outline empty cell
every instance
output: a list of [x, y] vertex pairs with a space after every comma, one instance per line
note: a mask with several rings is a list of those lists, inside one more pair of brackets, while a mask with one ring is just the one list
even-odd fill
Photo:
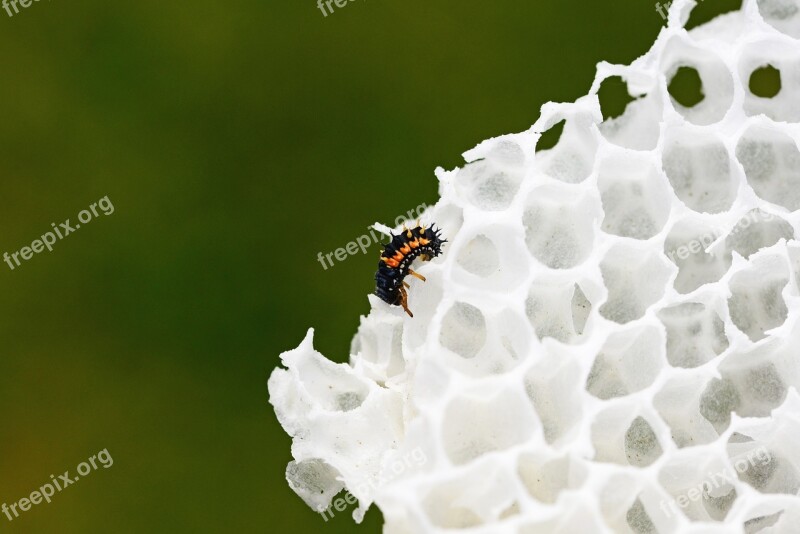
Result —
[[507, 449], [527, 441], [539, 426], [529, 402], [519, 390], [507, 389], [493, 395], [463, 393], [449, 402], [444, 414], [443, 439], [443, 446], [450, 460], [457, 465], [465, 464], [486, 454]]
[[667, 381], [659, 392], [655, 395], [653, 403], [659, 414], [670, 428], [672, 438], [675, 444], [681, 448], [711, 443], [719, 437], [714, 425], [701, 415], [700, 408], [700, 399], [705, 390], [708, 379], [700, 374], [673, 378]]
[[640, 250], [622, 245], [618, 245], [609, 250], [600, 265], [603, 280], [608, 291], [608, 298], [599, 310], [600, 314], [607, 319], [622, 324], [641, 318], [649, 307], [662, 297], [670, 274], [665, 260], [646, 249]]
[[486, 322], [482, 312], [473, 305], [457, 301], [448, 311], [442, 320], [439, 340], [441, 345], [464, 358], [474, 358], [486, 343]]
[[500, 167], [487, 159], [466, 164], [458, 173], [455, 181], [456, 189], [475, 206], [486, 211], [502, 211], [508, 208], [517, 193], [522, 179], [520, 173], [509, 169]]
[[652, 428], [645, 419], [640, 416], [633, 420], [625, 435], [625, 451], [628, 462], [632, 465], [639, 467], [645, 467], [651, 464], [661, 456], [663, 450]]
[[605, 160], [601, 165], [598, 180], [604, 214], [601, 227], [603, 231], [615, 235], [640, 239], [649, 239], [658, 233], [666, 223], [670, 210], [669, 203], [664, 200], [669, 198], [669, 189], [655, 165], [646, 157], [634, 157], [629, 154], [624, 158], [613, 158]]
[[776, 121], [785, 122], [800, 122], [800, 53], [796, 46], [774, 39], [751, 42], [744, 49], [739, 58], [739, 76], [748, 84], [745, 92], [744, 111], [749, 116], [757, 116], [762, 114]]
[[734, 324], [754, 342], [765, 338], [767, 331], [783, 324], [787, 317], [788, 311], [782, 295], [783, 289], [788, 282], [788, 272], [781, 258], [767, 257], [754, 266], [735, 274], [730, 281], [729, 286], [732, 295], [728, 300], [729, 313]]
[[595, 218], [600, 216], [599, 207], [590, 199], [576, 196], [574, 192], [552, 187], [543, 187], [534, 191], [528, 200], [523, 217], [523, 223], [525, 230], [526, 243], [530, 252], [539, 262], [553, 269], [565, 269], [574, 267], [582, 263], [591, 252], [594, 239], [593, 227]]
[[530, 370], [525, 377], [525, 385], [528, 396], [532, 402], [542, 424], [545, 440], [550, 444], [556, 443], [570, 432], [580, 420], [582, 401], [579, 391], [580, 377], [580, 370], [574, 363], [559, 361], [555, 356], [546, 358]]
[[329, 506], [331, 499], [345, 487], [339, 479], [341, 475], [336, 469], [320, 459], [309, 459], [298, 462], [290, 461], [286, 469], [286, 478], [291, 488], [313, 509], [318, 512], [322, 512]]
[[680, 37], [674, 37], [666, 46], [662, 55], [662, 70], [669, 85], [672, 105], [685, 119], [696, 125], [709, 125], [718, 122], [724, 118], [733, 101], [733, 78], [726, 64], [714, 53], [694, 46]]
[[666, 353], [667, 359], [672, 366], [688, 368], [697, 367], [706, 363], [720, 354], [728, 348], [729, 343], [724, 331], [724, 324], [718, 314], [701, 303], [691, 302], [671, 306], [660, 310], [657, 315], [665, 327], [667, 334]]
[[710, 518], [716, 521], [724, 521], [736, 500], [738, 494], [734, 486], [727, 483], [721, 484], [719, 488], [711, 487], [709, 492], [709, 486], [712, 486], [713, 482], [705, 486], [702, 492], [702, 502], [704, 507]]
[[662, 454], [662, 448], [648, 420], [631, 412], [637, 408], [628, 404], [613, 404], [596, 415], [591, 427], [591, 438], [595, 454], [594, 461], [636, 466], [643, 467], [650, 464]]
[[746, 258], [763, 248], [770, 247], [782, 239], [789, 240], [794, 238], [794, 229], [788, 222], [781, 218], [759, 209], [754, 209], [747, 213], [743, 218], [738, 221], [726, 238], [726, 246]]
[[518, 508], [515, 482], [512, 475], [498, 470], [494, 465], [473, 466], [469, 469], [462, 471], [457, 478], [442, 479], [431, 481], [429, 489], [425, 489], [421, 500], [423, 509], [432, 524], [439, 529], [464, 529], [480, 525], [494, 523]]
[[743, 417], [764, 417], [769, 416], [772, 410], [782, 404], [787, 394], [788, 388], [786, 381], [773, 363], [767, 360], [761, 361], [758, 353], [754, 353], [755, 362], [748, 362], [741, 364], [724, 364], [720, 369], [724, 380], [729, 383], [735, 389], [737, 402], [734, 408], [737, 414]]
[[574, 283], [548, 283], [544, 279], [532, 285], [526, 303], [526, 314], [539, 339], [550, 337], [564, 343], [573, 344], [579, 342], [583, 333], [586, 321], [591, 311], [591, 304], [579, 286]]
[[[603, 81], [598, 93], [603, 109], [604, 120], [599, 126], [600, 131], [607, 140], [619, 146], [635, 150], [648, 151], [656, 148], [660, 134], [659, 122], [663, 112], [662, 97], [657, 85], [652, 81], [652, 87], [649, 93], [634, 99], [628, 94], [627, 85], [620, 77], [611, 77]], [[616, 84], [613, 80], [619, 80]], [[612, 93], [616, 89], [616, 94]]]
[[800, 487], [800, 481], [797, 470], [787, 459], [764, 447], [747, 451], [742, 447], [736, 447], [729, 445], [728, 451], [731, 463], [740, 480], [746, 483], [761, 493], [774, 494], [779, 493], [783, 494], [796, 495]]
[[726, 378], [720, 379], [712, 378], [701, 395], [699, 405], [700, 414], [713, 425], [716, 431], [721, 434], [726, 430], [730, 424], [731, 418], [731, 413], [739, 409], [741, 404], [741, 399], [733, 382]]
[[586, 388], [589, 393], [603, 400], [627, 395], [641, 390], [651, 385], [663, 366], [664, 340], [659, 330], [652, 326], [646, 326], [610, 335], [595, 360], [586, 382]]
[[597, 148], [597, 141], [592, 130], [593, 120], [591, 116], [581, 114], [571, 116], [567, 118], [557, 143], [553, 148], [537, 151], [534, 166], [536, 170], [562, 182], [573, 184], [582, 182], [591, 174], [594, 164]]
[[664, 253], [678, 268], [678, 274], [674, 282], [674, 287], [679, 293], [687, 294], [706, 284], [719, 281], [731, 266], [732, 258], [729, 250], [723, 244], [711, 246], [721, 235], [720, 230], [693, 218], [687, 218], [676, 223], [670, 231], [664, 243]]
[[485, 278], [496, 272], [500, 266], [498, 250], [492, 241], [483, 234], [479, 234], [460, 250], [457, 259], [458, 264], [467, 271], [479, 277]]
[[792, 211], [800, 209], [800, 152], [794, 140], [788, 135], [782, 132], [759, 126], [752, 126], [742, 136], [737, 144], [736, 155], [744, 170], [749, 184], [759, 197]]
[[757, 0], [758, 9], [764, 20], [779, 31], [795, 38], [800, 38], [800, 0]]
[[518, 261], [520, 257], [528, 257], [522, 234], [517, 228], [504, 225], [481, 225], [478, 232], [460, 238], [453, 243], [451, 253], [455, 255], [456, 263], [452, 280], [461, 286], [480, 290], [503, 291], [510, 292], [527, 279], [529, 262]]
[[586, 474], [586, 468], [572, 459], [568, 456], [547, 459], [538, 457], [532, 454], [522, 454], [518, 461], [518, 474], [530, 495], [541, 503], [554, 504], [563, 490], [579, 488], [583, 484]]
[[683, 127], [669, 130], [666, 136], [662, 160], [662, 166], [676, 196], [688, 207], [696, 212], [717, 213], [730, 209], [736, 196], [736, 185], [731, 170], [731, 158], [723, 142], [715, 135]]

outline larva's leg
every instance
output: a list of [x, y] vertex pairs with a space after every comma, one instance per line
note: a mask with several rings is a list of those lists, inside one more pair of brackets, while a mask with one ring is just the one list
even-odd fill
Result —
[[410, 286], [407, 282], [403, 281], [402, 283], [405, 288], [410, 288]]
[[407, 293], [404, 287], [400, 287], [399, 290], [401, 295], [401, 299], [400, 303], [403, 308], [408, 315], [413, 318], [413, 314], [412, 313], [409, 309], [407, 305], [407, 297], [408, 299]]
[[420, 274], [410, 269], [409, 270], [409, 274], [419, 279], [424, 282], [425, 280], [426, 282], [426, 278]]

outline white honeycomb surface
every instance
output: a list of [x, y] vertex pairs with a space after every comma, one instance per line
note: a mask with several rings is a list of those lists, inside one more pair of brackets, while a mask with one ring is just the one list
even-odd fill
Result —
[[[350, 509], [357, 522], [373, 503], [383, 512], [386, 534], [450, 532], [527, 534], [620, 533], [800, 533], [800, 263], [800, 0], [747, 0], [741, 8], [688, 32], [682, 28], [694, 3], [675, 0], [668, 23], [648, 53], [629, 66], [600, 64], [590, 94], [574, 103], [546, 105], [530, 131], [487, 140], [465, 154], [466, 166], [452, 171], [437, 170], [441, 199], [422, 219], [439, 225], [448, 241], [440, 258], [415, 266], [428, 282], [409, 278], [411, 318], [373, 296], [352, 345], [349, 365], [332, 363], [312, 348], [312, 331], [297, 349], [285, 353], [269, 381], [270, 400], [282, 425], [293, 439], [288, 485], [319, 513], [345, 488], [359, 502]], [[620, 75], [636, 98], [617, 119], [603, 121], [597, 94], [603, 79]], [[679, 67], [696, 68], [703, 85], [704, 100], [690, 108], [682, 107], [666, 89]], [[780, 71], [782, 90], [773, 98], [756, 97], [749, 88], [750, 73], [768, 64]], [[562, 137], [552, 149], [534, 151], [542, 132], [564, 120]], [[425, 461], [397, 464], [412, 453]]]

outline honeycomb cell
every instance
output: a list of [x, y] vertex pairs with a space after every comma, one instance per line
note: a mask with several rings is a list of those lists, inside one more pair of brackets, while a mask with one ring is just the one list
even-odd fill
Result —
[[485, 278], [495, 273], [499, 268], [500, 264], [499, 255], [496, 247], [492, 241], [483, 234], [479, 234], [462, 248], [457, 257], [457, 261], [460, 266], [470, 273], [480, 277]]
[[624, 158], [613, 158], [606, 160], [601, 164], [598, 179], [604, 214], [601, 227], [603, 231], [615, 235], [637, 239], [649, 239], [661, 230], [668, 219], [670, 206], [663, 200], [669, 197], [669, 189], [655, 165], [646, 157], [635, 157], [629, 154]]
[[666, 135], [662, 161], [662, 166], [676, 196], [688, 207], [696, 212], [719, 213], [730, 209], [736, 196], [737, 186], [732, 173], [730, 156], [722, 140], [714, 134], [692, 128], [683, 127], [670, 129]]
[[758, 9], [765, 22], [781, 32], [795, 38], [800, 38], [800, 1], [796, 0], [757, 0]]
[[593, 307], [577, 283], [555, 283], [542, 279], [532, 285], [526, 303], [526, 314], [539, 339], [550, 337], [564, 343], [573, 344], [580, 342], [587, 319]]
[[753, 341], [764, 339], [767, 331], [783, 324], [789, 313], [782, 295], [783, 289], [789, 281], [787, 269], [780, 258], [769, 257], [753, 266], [734, 275], [729, 284], [731, 295], [728, 301], [730, 315], [733, 323]]
[[593, 120], [590, 116], [583, 114], [576, 114], [565, 118], [566, 122], [557, 144], [549, 150], [542, 150], [537, 152], [534, 166], [536, 170], [560, 181], [571, 184], [581, 183], [588, 178], [592, 171], [597, 150], [597, 143], [592, 131]]
[[488, 160], [481, 160], [469, 163], [459, 171], [455, 181], [457, 190], [475, 206], [486, 211], [502, 211], [508, 208], [514, 199], [522, 180], [521, 173], [500, 167]]
[[728, 249], [735, 251], [743, 257], [748, 258], [761, 249], [772, 246], [781, 239], [790, 240], [794, 238], [794, 231], [792, 226], [782, 218], [757, 208], [747, 213], [743, 218], [738, 221], [726, 238], [725, 242]]
[[661, 59], [662, 71], [669, 82], [673, 80], [680, 69], [687, 69], [682, 72], [695, 71], [701, 82], [703, 99], [693, 105], [698, 99], [683, 102], [688, 105], [683, 105], [673, 97], [671, 99], [674, 109], [688, 121], [696, 125], [709, 125], [721, 121], [727, 113], [733, 101], [733, 78], [726, 64], [713, 52], [693, 45], [679, 37], [675, 37], [667, 43]]
[[792, 211], [800, 209], [800, 152], [794, 140], [785, 133], [761, 126], [752, 126], [741, 137], [736, 148], [736, 155], [744, 170], [749, 184], [760, 198]]
[[622, 324], [641, 318], [649, 307], [662, 297], [670, 274], [665, 261], [648, 249], [639, 249], [623, 245], [617, 245], [608, 252], [600, 264], [601, 273], [608, 292], [608, 297], [605, 303], [600, 307], [599, 312], [606, 319]]
[[674, 282], [674, 288], [678, 293], [687, 294], [692, 292], [704, 285], [719, 281], [731, 266], [732, 258], [729, 250], [723, 244], [713, 245], [723, 235], [720, 229], [693, 217], [680, 220], [673, 226], [664, 242], [664, 253], [678, 268], [678, 274]]
[[660, 457], [663, 451], [653, 430], [644, 418], [640, 416], [633, 420], [625, 435], [625, 451], [628, 462], [632, 465], [639, 467], [645, 467], [651, 464]]
[[704, 364], [716, 357], [728, 348], [729, 343], [724, 331], [724, 324], [718, 314], [707, 308], [704, 304], [695, 302], [687, 302], [664, 308], [658, 312], [658, 317], [664, 325], [667, 333], [666, 353], [667, 359], [672, 366], [688, 368], [696, 367]]
[[586, 388], [589, 393], [603, 400], [627, 395], [641, 390], [651, 385], [663, 366], [664, 340], [659, 330], [651, 325], [632, 329], [611, 335], [596, 358], [586, 382]]
[[483, 313], [473, 305], [461, 302], [456, 302], [445, 315], [442, 321], [439, 340], [442, 346], [467, 359], [475, 357], [484, 345], [486, 341], [486, 323]]
[[589, 198], [576, 196], [574, 192], [552, 187], [545, 187], [535, 190], [528, 200], [523, 216], [526, 240], [529, 251], [539, 262], [553, 269], [565, 269], [577, 266], [587, 258], [591, 251], [594, 238], [594, 218], [586, 215], [594, 213], [600, 216], [599, 208]]
[[444, 424], [442, 431], [443, 445], [448, 457], [453, 464], [462, 465], [490, 453], [504, 450], [524, 442], [529, 439], [539, 425], [529, 404], [521, 393], [513, 390], [506, 390], [490, 396], [485, 396], [477, 392], [473, 394], [466, 392], [450, 401], [445, 411]]

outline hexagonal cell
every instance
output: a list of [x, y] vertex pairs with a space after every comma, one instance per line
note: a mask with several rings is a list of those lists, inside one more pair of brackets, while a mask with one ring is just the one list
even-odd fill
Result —
[[664, 243], [664, 253], [679, 269], [674, 284], [675, 290], [682, 294], [690, 293], [705, 284], [718, 282], [731, 266], [732, 260], [731, 254], [723, 244], [711, 246], [720, 236], [719, 231], [710, 225], [694, 218], [687, 218], [676, 223], [670, 231]]
[[608, 298], [599, 310], [600, 314], [607, 319], [622, 324], [641, 318], [649, 307], [663, 296], [670, 273], [665, 259], [654, 254], [648, 249], [640, 249], [625, 245], [616, 245], [609, 250], [600, 264], [601, 273], [608, 292]]
[[530, 453], [519, 456], [518, 461], [518, 473], [521, 480], [532, 497], [543, 503], [554, 504], [563, 490], [576, 489], [582, 485], [586, 477], [586, 468], [581, 464], [567, 456], [552, 458], [546, 458]]
[[800, 1], [796, 0], [757, 0], [758, 9], [761, 15], [766, 22], [781, 32], [795, 38], [800, 38]]
[[607, 340], [596, 358], [586, 382], [586, 388], [589, 393], [603, 400], [627, 395], [641, 390], [651, 385], [663, 366], [664, 341], [659, 329], [652, 326], [645, 326], [613, 334]]
[[699, 103], [690, 107], [682, 105], [672, 97], [672, 104], [676, 111], [691, 123], [698, 125], [709, 125], [722, 120], [733, 102], [733, 79], [728, 68], [722, 60], [712, 52], [697, 47], [679, 37], [674, 37], [667, 45], [662, 56], [662, 71], [665, 75], [666, 80], [671, 82], [681, 67], [695, 70], [699, 76], [702, 84], [702, 93], [704, 97]]
[[728, 379], [722, 379], [712, 378], [701, 395], [699, 403], [700, 414], [713, 425], [717, 433], [721, 434], [729, 427], [731, 419], [731, 413], [739, 408], [741, 404], [741, 399], [733, 382]]
[[332, 498], [344, 488], [344, 484], [340, 480], [340, 472], [321, 459], [309, 459], [298, 462], [293, 461], [288, 464], [286, 470], [286, 478], [291, 488], [313, 509], [318, 512], [324, 511], [330, 504]]
[[650, 422], [646, 418], [631, 413], [631, 406], [616, 405], [609, 408], [597, 414], [591, 428], [592, 443], [595, 451], [594, 461], [646, 467], [660, 457], [663, 452], [662, 447]]
[[704, 507], [710, 518], [716, 521], [724, 521], [738, 496], [736, 489], [731, 485], [726, 484], [721, 489], [713, 488], [709, 490], [704, 488], [702, 495], [702, 502]]
[[725, 388], [735, 390], [736, 396], [730, 400], [737, 401], [733, 407], [734, 411], [742, 417], [765, 417], [770, 415], [773, 410], [782, 404], [788, 392], [788, 387], [797, 380], [791, 349], [781, 348], [777, 343], [769, 343], [745, 352], [734, 353], [721, 364], [719, 369], [723, 381], [730, 385]]
[[454, 243], [452, 252], [456, 257], [456, 267], [452, 272], [454, 281], [462, 286], [476, 289], [512, 291], [515, 287], [526, 280], [530, 262], [521, 262], [518, 258], [527, 256], [527, 251], [518, 227], [511, 227], [504, 225], [483, 225], [473, 232], [468, 232], [466, 236]]
[[[483, 377], [510, 372], [522, 362], [529, 353], [529, 346], [533, 331], [523, 318], [516, 310], [504, 309], [500, 311], [481, 314], [482, 322], [475, 316], [469, 318], [452, 328], [448, 327], [448, 332], [442, 344], [450, 350], [438, 352], [437, 357], [442, 359], [442, 365], [448, 368], [457, 370], [466, 375], [473, 377]], [[476, 328], [482, 331], [480, 339], [476, 340], [474, 331], [468, 331], [463, 334], [463, 339], [459, 339], [460, 330], [471, 322], [477, 323]], [[459, 313], [455, 307], [448, 312]], [[479, 350], [474, 351], [479, 344]]]
[[580, 422], [582, 403], [579, 386], [581, 380], [579, 367], [572, 362], [562, 360], [553, 355], [546, 356], [526, 374], [525, 381], [526, 391], [542, 423], [545, 440], [552, 445], [567, 435]]
[[779, 326], [784, 323], [788, 315], [788, 310], [782, 295], [783, 289], [789, 281], [787, 268], [782, 258], [770, 256], [761, 259], [751, 267], [735, 274], [730, 280], [729, 287], [732, 295], [728, 301], [730, 316], [734, 324], [754, 342], [766, 338], [766, 331]]
[[671, 458], [662, 468], [659, 473], [659, 481], [666, 491], [673, 496], [673, 500], [668, 501], [668, 508], [673, 513], [682, 513], [692, 521], [723, 521], [737, 499], [738, 493], [734, 484], [736, 480], [735, 474], [729, 471], [724, 463], [718, 456], [707, 451], [698, 451]]
[[442, 346], [467, 359], [475, 357], [484, 345], [486, 341], [486, 323], [482, 311], [473, 305], [461, 302], [455, 302], [442, 319], [439, 341]]
[[[748, 80], [748, 89], [745, 93], [744, 109], [748, 116], [757, 116], [762, 114], [776, 121], [795, 122], [800, 121], [800, 58], [796, 46], [773, 40], [765, 40], [748, 44], [741, 53], [739, 60], [739, 75], [742, 80]], [[778, 79], [772, 84], [778, 93], [755, 94], [753, 84], [758, 81], [758, 75], [770, 72]]]
[[645, 467], [651, 464], [661, 456], [663, 450], [653, 430], [647, 421], [640, 416], [634, 419], [625, 434], [625, 451], [628, 462], [632, 465], [639, 467]]
[[600, 210], [595, 201], [587, 197], [576, 197], [575, 192], [553, 187], [543, 187], [535, 190], [529, 197], [523, 217], [523, 224], [525, 228], [527, 245], [530, 252], [539, 262], [553, 269], [565, 269], [577, 266], [585, 260], [591, 252], [594, 239], [593, 221], [600, 216]]
[[658, 233], [663, 227], [669, 215], [670, 205], [663, 200], [669, 197], [669, 189], [660, 173], [649, 157], [627, 154], [623, 157], [605, 159], [600, 166], [598, 182], [604, 213], [601, 227], [603, 231], [615, 235], [637, 239], [649, 239]]
[[496, 247], [492, 241], [483, 234], [479, 234], [471, 240], [460, 250], [456, 260], [459, 265], [468, 272], [482, 278], [485, 278], [495, 273], [499, 269], [500, 265], [499, 255]]
[[482, 210], [489, 211], [503, 211], [509, 207], [519, 189], [522, 178], [520, 172], [501, 167], [488, 160], [480, 160], [465, 165], [458, 173], [454, 182], [457, 191], [471, 202], [475, 206]]
[[783, 207], [791, 211], [800, 209], [800, 151], [794, 140], [787, 134], [774, 129], [760, 126], [752, 126], [741, 136], [736, 149], [736, 156], [743, 167], [749, 184], [760, 198]]
[[[659, 124], [663, 113], [662, 96], [655, 80], [648, 80], [652, 88], [649, 93], [629, 102], [621, 115], [614, 118], [608, 118], [599, 125], [599, 129], [605, 138], [619, 146], [635, 150], [648, 151], [656, 148], [660, 134]], [[642, 80], [636, 80], [641, 86]]]
[[789, 223], [780, 217], [759, 209], [754, 209], [747, 213], [743, 218], [738, 221], [726, 238], [725, 242], [728, 249], [735, 251], [747, 259], [759, 250], [773, 245], [781, 239], [790, 240], [794, 238], [794, 229]]
[[487, 396], [484, 392], [464, 393], [450, 401], [445, 411], [442, 433], [444, 448], [451, 462], [457, 465], [461, 465], [493, 452], [504, 450], [527, 441], [539, 426], [531, 406], [520, 391], [504, 390], [498, 394]]
[[730, 462], [738, 478], [761, 493], [774, 494], [778, 493], [796, 495], [800, 488], [800, 477], [797, 470], [790, 461], [763, 445], [759, 446], [754, 442], [735, 443], [729, 441], [727, 449]]
[[539, 280], [531, 287], [526, 304], [526, 314], [539, 339], [550, 337], [564, 343], [572, 344], [579, 343], [582, 337], [587, 319], [593, 307], [577, 283], [558, 283]]
[[729, 343], [724, 331], [724, 324], [718, 314], [701, 303], [691, 302], [666, 307], [659, 311], [657, 315], [665, 327], [667, 334], [666, 354], [668, 362], [674, 367], [681, 367], [690, 368], [702, 365], [713, 359], [728, 348]]
[[706, 388], [709, 378], [699, 374], [692, 376], [683, 375], [668, 380], [654, 398], [653, 403], [660, 416], [670, 428], [673, 441], [680, 448], [688, 447], [710, 443], [719, 437], [714, 425], [701, 415], [700, 408], [701, 398]]
[[731, 158], [723, 142], [716, 135], [704, 132], [694, 128], [683, 127], [667, 130], [662, 158], [662, 167], [677, 197], [688, 207], [696, 212], [719, 213], [731, 208], [738, 188], [731, 171]]
[[493, 466], [475, 466], [468, 470], [460, 472], [457, 477], [447, 480], [438, 480], [431, 483], [431, 488], [425, 489], [421, 501], [422, 507], [431, 524], [440, 529], [466, 529], [497, 522], [517, 505], [515, 482], [511, 476], [501, 472]]
[[562, 134], [557, 144], [552, 149], [537, 151], [534, 166], [536, 170], [560, 181], [573, 184], [583, 182], [591, 173], [593, 168], [598, 145], [592, 130], [594, 122], [590, 115], [582, 113], [576, 113], [568, 116], [551, 118], [551, 125], [562, 119], [566, 119]]

